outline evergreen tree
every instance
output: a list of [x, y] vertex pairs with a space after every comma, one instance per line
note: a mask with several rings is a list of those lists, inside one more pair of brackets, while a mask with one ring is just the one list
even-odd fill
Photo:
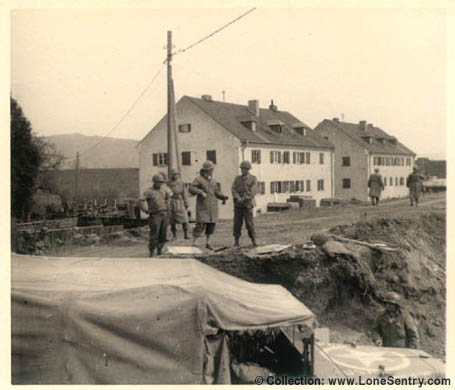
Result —
[[42, 159], [39, 149], [33, 139], [32, 128], [29, 120], [25, 117], [21, 108], [15, 99], [10, 97], [11, 135], [11, 210], [12, 216], [21, 219], [25, 219], [31, 207], [31, 199], [35, 189], [35, 185], [38, 175]]

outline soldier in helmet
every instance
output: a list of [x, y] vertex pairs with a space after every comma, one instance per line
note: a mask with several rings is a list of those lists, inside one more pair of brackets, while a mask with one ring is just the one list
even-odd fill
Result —
[[422, 192], [423, 187], [423, 183], [424, 177], [420, 174], [418, 172], [417, 167], [414, 167], [412, 172], [407, 178], [406, 184], [409, 189], [410, 204], [411, 208], [415, 203], [416, 208], [418, 205], [419, 199]]
[[173, 167], [170, 172], [171, 173], [171, 177], [167, 184], [169, 188], [172, 192], [170, 203], [169, 212], [171, 229], [174, 240], [176, 237], [177, 232], [176, 225], [178, 224], [182, 224], [185, 239], [189, 239], [188, 234], [188, 214], [187, 216], [188, 202], [187, 191], [180, 177], [179, 171]]
[[385, 297], [386, 310], [382, 313], [379, 316], [376, 320], [372, 334], [372, 338], [376, 345], [381, 345], [385, 347], [408, 348], [419, 349], [419, 337], [416, 324], [413, 318], [402, 306], [400, 295], [394, 292], [390, 292]]
[[250, 161], [242, 161], [240, 165], [241, 174], [234, 179], [232, 186], [232, 192], [234, 204], [234, 218], [233, 233], [235, 240], [234, 247], [239, 247], [242, 226], [244, 221], [250, 238], [254, 246], [257, 246], [255, 228], [253, 218], [253, 209], [256, 205], [255, 200], [255, 196], [257, 192], [257, 178], [249, 173], [252, 168]]
[[193, 231], [193, 245], [196, 245], [197, 238], [199, 238], [205, 230], [206, 240], [206, 248], [212, 250], [213, 248], [210, 241], [215, 229], [218, 218], [218, 199], [222, 200], [224, 205], [229, 198], [222, 193], [218, 183], [213, 179], [213, 173], [215, 166], [212, 161], [205, 161], [200, 171], [200, 175], [194, 179], [189, 188], [189, 192], [194, 195], [197, 195], [196, 204], [196, 225]]
[[379, 168], [375, 168], [373, 174], [371, 174], [368, 181], [369, 193], [370, 199], [371, 197], [372, 206], [376, 206], [378, 205], [381, 194], [384, 189], [384, 185], [382, 177], [379, 172]]
[[142, 211], [149, 214], [149, 225], [150, 229], [149, 246], [150, 257], [153, 257], [155, 253], [155, 248], [157, 251], [157, 255], [161, 255], [162, 249], [166, 242], [166, 237], [168, 217], [168, 212], [169, 194], [163, 187], [165, 182], [163, 176], [159, 174], [157, 174], [152, 177], [153, 182], [153, 186], [147, 189], [139, 200], [139, 204]]

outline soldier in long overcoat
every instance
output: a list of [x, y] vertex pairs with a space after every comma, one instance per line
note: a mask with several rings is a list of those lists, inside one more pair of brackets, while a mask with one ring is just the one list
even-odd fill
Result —
[[182, 224], [182, 228], [184, 233], [184, 238], [189, 240], [188, 233], [188, 216], [187, 212], [188, 208], [188, 200], [187, 191], [184, 184], [179, 177], [179, 173], [177, 169], [173, 168], [171, 171], [171, 178], [167, 184], [172, 193], [170, 200], [169, 209], [169, 221], [174, 240], [176, 237], [176, 224]]
[[379, 168], [375, 168], [374, 173], [370, 175], [368, 182], [369, 191], [369, 195], [371, 198], [372, 204], [373, 206], [378, 205], [381, 194], [384, 189], [384, 185], [382, 177], [379, 172]]
[[406, 184], [409, 189], [410, 205], [413, 206], [415, 201], [416, 208], [418, 205], [419, 199], [422, 192], [423, 186], [423, 176], [418, 173], [416, 167], [414, 167], [412, 172], [407, 178]]
[[254, 246], [257, 246], [255, 229], [253, 217], [253, 209], [256, 205], [255, 200], [255, 196], [257, 192], [257, 178], [248, 172], [253, 168], [249, 161], [242, 161], [240, 167], [242, 174], [236, 177], [232, 185], [232, 192], [234, 204], [234, 216], [233, 233], [235, 240], [234, 246], [239, 248], [242, 225], [244, 220], [250, 238]]
[[408, 312], [406, 312], [402, 306], [401, 297], [396, 292], [389, 292], [385, 298], [386, 304], [386, 310], [377, 317], [372, 334], [372, 338], [376, 345], [381, 345], [385, 347], [408, 348], [419, 349], [419, 336], [416, 324], [414, 320]]
[[211, 161], [204, 162], [199, 176], [194, 179], [189, 188], [189, 192], [194, 195], [197, 195], [196, 204], [196, 225], [193, 231], [193, 245], [196, 245], [197, 238], [199, 238], [205, 230], [206, 240], [206, 248], [212, 250], [213, 250], [210, 240], [215, 230], [216, 224], [218, 220], [218, 200], [222, 200], [224, 205], [228, 198], [220, 190], [219, 185], [213, 177], [213, 173], [215, 166]]

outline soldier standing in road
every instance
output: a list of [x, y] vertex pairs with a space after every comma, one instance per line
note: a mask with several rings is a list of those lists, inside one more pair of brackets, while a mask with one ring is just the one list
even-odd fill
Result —
[[368, 182], [369, 192], [369, 196], [371, 197], [372, 205], [372, 206], [376, 206], [378, 205], [381, 194], [384, 189], [384, 184], [382, 178], [382, 177], [379, 173], [379, 168], [375, 168], [374, 173], [370, 175]]
[[182, 228], [184, 233], [184, 238], [189, 240], [188, 233], [188, 217], [187, 210], [189, 205], [188, 204], [187, 190], [185, 188], [184, 184], [179, 177], [179, 173], [177, 169], [173, 168], [171, 171], [171, 179], [167, 184], [172, 193], [170, 200], [169, 214], [170, 218], [170, 222], [172, 234], [174, 239], [176, 239], [176, 224], [182, 224]]
[[215, 166], [212, 161], [205, 161], [200, 171], [200, 175], [194, 179], [189, 189], [190, 194], [197, 195], [196, 204], [196, 225], [193, 231], [193, 246], [196, 245], [197, 238], [199, 238], [205, 230], [206, 240], [206, 248], [212, 250], [214, 249], [211, 245], [210, 240], [215, 230], [216, 224], [218, 220], [218, 199], [222, 200], [224, 205], [228, 198], [228, 197], [222, 194], [221, 190], [218, 188], [219, 184], [213, 179], [213, 173]]
[[242, 226], [244, 221], [250, 238], [254, 246], [257, 246], [255, 230], [253, 218], [253, 209], [256, 205], [255, 200], [255, 196], [257, 192], [257, 178], [249, 173], [252, 167], [250, 161], [243, 161], [240, 165], [241, 175], [236, 177], [232, 185], [232, 192], [234, 204], [234, 218], [233, 233], [235, 240], [234, 247], [239, 247]]
[[[157, 249], [157, 255], [161, 255], [162, 249], [166, 242], [167, 225], [168, 217], [168, 213], [169, 193], [163, 188], [164, 180], [161, 174], [157, 174], [152, 177], [153, 182], [153, 186], [147, 189], [139, 200], [139, 204], [142, 211], [149, 214], [149, 225], [150, 229], [149, 244], [149, 249], [150, 257], [154, 256], [155, 249]], [[148, 207], [145, 207], [145, 202]]]
[[410, 204], [411, 208], [414, 204], [414, 201], [417, 208], [419, 200], [422, 191], [423, 185], [423, 176], [418, 173], [416, 167], [414, 167], [412, 172], [407, 178], [406, 184], [409, 189]]
[[413, 318], [402, 307], [400, 295], [394, 292], [390, 292], [385, 296], [386, 305], [386, 309], [376, 320], [372, 334], [372, 338], [376, 345], [387, 347], [404, 348], [408, 348], [419, 349], [419, 337], [416, 324]]

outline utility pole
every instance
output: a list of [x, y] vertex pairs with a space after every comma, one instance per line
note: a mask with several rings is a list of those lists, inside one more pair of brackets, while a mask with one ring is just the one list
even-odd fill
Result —
[[176, 138], [174, 134], [173, 123], [173, 107], [172, 109], [173, 101], [173, 91], [172, 68], [172, 31], [168, 31], [167, 34], [167, 104], [167, 131], [167, 152], [168, 162], [167, 160], [168, 170], [168, 177], [170, 177], [170, 172], [172, 168], [176, 166], [175, 161], [175, 142]]
[[76, 156], [76, 160], [75, 179], [75, 187], [74, 204], [74, 208], [77, 207], [78, 195], [78, 189], [79, 171], [79, 152], [77, 152]]

